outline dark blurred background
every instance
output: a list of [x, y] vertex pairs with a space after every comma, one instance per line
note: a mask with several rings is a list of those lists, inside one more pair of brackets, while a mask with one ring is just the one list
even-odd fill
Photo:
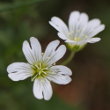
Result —
[[[110, 1], [108, 0], [0, 0], [0, 110], [110, 110]], [[48, 43], [52, 40], [59, 39], [57, 35], [57, 31], [51, 27], [48, 23], [52, 16], [59, 16], [67, 23], [70, 12], [75, 10], [79, 10], [77, 11], [85, 12], [89, 15], [90, 19], [97, 18], [101, 19], [102, 23], [106, 25], [106, 29], [96, 36], [103, 38], [102, 40], [95, 44], [89, 44], [81, 51], [77, 53], [73, 61], [67, 66], [72, 69], [73, 73], [72, 77], [72, 81], [69, 85], [63, 86], [57, 85], [53, 85], [54, 93], [53, 98], [49, 101], [39, 100], [35, 99], [33, 95], [32, 90], [33, 82], [30, 83], [30, 78], [26, 80], [17, 82], [13, 82], [8, 78], [6, 68], [10, 63], [15, 62], [26, 61], [23, 55], [22, 50], [22, 45], [23, 41], [30, 38], [30, 36], [36, 36], [41, 42], [44, 49]], [[67, 53], [67, 58], [69, 55]]]

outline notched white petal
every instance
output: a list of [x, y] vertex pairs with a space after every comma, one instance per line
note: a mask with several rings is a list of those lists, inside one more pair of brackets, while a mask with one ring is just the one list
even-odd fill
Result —
[[31, 77], [31, 75], [29, 74], [22, 73], [21, 75], [21, 72], [17, 72], [19, 73], [14, 73], [8, 74], [8, 76], [11, 80], [16, 81], [24, 80], [29, 77]]
[[88, 21], [88, 19], [89, 19], [87, 14], [85, 13], [81, 13], [80, 16], [80, 20], [78, 21], [83, 22], [84, 22], [84, 23]]
[[52, 26], [58, 31], [62, 33], [67, 34], [68, 33], [68, 29], [66, 25], [60, 18], [56, 17], [52, 17], [51, 20], [50, 22], [49, 20], [49, 24]]
[[66, 40], [67, 39], [66, 35], [65, 35], [62, 33], [58, 32], [58, 35], [61, 39]]
[[52, 98], [52, 92], [53, 94], [52, 89], [50, 82], [46, 79], [37, 79], [34, 81], [33, 90], [34, 96], [38, 99], [43, 99], [44, 98], [46, 100], [50, 100], [51, 96]]
[[33, 87], [33, 92], [34, 96], [38, 99], [43, 99], [42, 89], [42, 85], [40, 81], [36, 79], [34, 82]]
[[31, 37], [30, 40], [31, 45], [32, 49], [32, 51], [36, 59], [36, 60], [40, 60], [41, 58], [42, 49], [41, 51], [41, 45], [37, 38], [33, 37]]
[[41, 59], [41, 46], [39, 42], [36, 38], [32, 37], [30, 39], [30, 43], [29, 45], [28, 41], [24, 41], [22, 49], [25, 56], [27, 60], [30, 64], [32, 64]]
[[71, 76], [72, 74], [71, 68], [70, 70], [68, 67], [61, 65], [56, 65], [51, 67], [52, 71], [54, 71], [54, 73], [65, 75], [67, 75]]
[[54, 53], [50, 61], [48, 62], [49, 64], [50, 65], [56, 62], [62, 58], [66, 52], [66, 48], [65, 45], [62, 45], [57, 48], [57, 49]]
[[86, 28], [93, 29], [98, 26], [100, 25], [101, 21], [98, 19], [97, 18], [90, 20], [88, 23], [88, 27]]
[[43, 91], [44, 99], [46, 100], [50, 100], [50, 98], [51, 98], [53, 93], [52, 88], [50, 83], [46, 78], [45, 81], [43, 83]]
[[11, 80], [16, 81], [23, 80], [27, 78], [32, 76], [33, 72], [31, 66], [29, 64], [25, 63], [17, 62], [18, 63], [13, 63], [8, 66], [7, 69], [8, 74], [9, 72], [8, 76]]
[[47, 78], [51, 81], [57, 84], [64, 85], [68, 84], [72, 81], [71, 77], [67, 75], [57, 74], [51, 74], [53, 75], [49, 75]]
[[105, 25], [99, 25], [98, 27], [93, 30], [89, 36], [92, 37], [96, 35], [105, 29]]
[[78, 11], [74, 11], [70, 13], [69, 20], [69, 27], [70, 31], [74, 30], [77, 24], [78, 18], [79, 20], [80, 12]]
[[47, 78], [51, 81], [57, 84], [65, 85], [71, 82], [72, 80], [70, 76], [72, 75], [72, 71], [68, 68], [65, 66], [59, 65], [55, 65], [57, 66], [52, 66], [51, 69], [52, 73], [49, 74]]
[[74, 43], [72, 44], [76, 43], [76, 41], [67, 39], [65, 42], [70, 43]]
[[60, 42], [59, 40], [53, 40], [55, 41], [51, 41], [48, 45], [44, 53], [43, 58], [45, 60], [46, 60], [49, 59], [47, 60], [51, 59], [52, 56], [58, 46]]

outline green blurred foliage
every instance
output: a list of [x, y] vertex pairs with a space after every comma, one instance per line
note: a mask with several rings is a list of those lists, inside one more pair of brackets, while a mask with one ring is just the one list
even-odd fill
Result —
[[88, 45], [85, 50], [85, 52], [91, 51], [100, 57], [102, 62], [106, 68], [107, 66], [108, 72], [109, 74], [110, 68], [109, 70], [110, 62], [110, 30], [109, 32], [110, 26], [110, 5], [109, 7], [110, 2], [106, 0], [98, 1], [93, 0], [91, 1], [84, 0], [84, 2], [80, 1], [82, 0], [77, 1], [73, 0], [0, 0], [0, 110], [82, 110], [84, 109], [79, 107], [81, 106], [76, 106], [76, 107], [68, 104], [57, 96], [58, 95], [54, 95], [52, 99], [48, 102], [35, 99], [32, 93], [32, 83], [30, 83], [30, 79], [25, 81], [18, 82], [14, 82], [9, 79], [7, 75], [8, 74], [6, 70], [7, 67], [10, 63], [20, 61], [26, 61], [22, 53], [22, 44], [24, 40], [29, 39], [30, 36], [34, 36], [37, 37], [43, 42], [47, 39], [47, 43], [49, 42], [48, 41], [54, 39], [58, 39], [56, 32], [51, 26], [49, 26], [48, 22], [52, 16], [58, 16], [62, 17], [65, 21], [67, 21], [69, 13], [74, 10], [84, 11], [88, 13], [91, 19], [95, 17], [100, 18], [102, 22], [106, 25], [106, 29], [100, 34], [98, 36], [102, 38], [102, 41], [98, 43], [92, 45]]

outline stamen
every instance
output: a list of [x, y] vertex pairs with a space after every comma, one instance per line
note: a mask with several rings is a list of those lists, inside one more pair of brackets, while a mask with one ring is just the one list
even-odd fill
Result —
[[32, 81], [33, 81], [37, 78], [41, 78], [44, 77], [42, 78], [46, 77], [49, 72], [50, 72], [49, 67], [47, 67], [47, 64], [46, 66], [44, 62], [39, 62], [33, 66], [34, 73], [32, 77]]

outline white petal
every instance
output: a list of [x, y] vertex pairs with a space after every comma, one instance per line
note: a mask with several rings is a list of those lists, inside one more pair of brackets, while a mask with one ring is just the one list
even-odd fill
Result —
[[82, 26], [86, 25], [86, 24], [88, 21], [88, 15], [85, 13], [81, 13], [79, 20], [79, 21], [82, 25]]
[[76, 43], [76, 41], [68, 39], [64, 42], [71, 43]]
[[89, 43], [95, 43], [101, 40], [101, 38], [92, 38], [87, 41]]
[[66, 66], [58, 65], [57, 66], [53, 66], [51, 67], [52, 73], [51, 73], [46, 77], [51, 81], [52, 81], [57, 84], [65, 85], [71, 82], [72, 79], [69, 77], [72, 75], [72, 71], [68, 68]]
[[69, 26], [70, 32], [72, 32], [75, 38], [76, 37], [82, 37], [83, 32], [87, 26], [88, 20], [88, 15], [85, 13], [81, 13], [81, 14], [77, 11], [75, 11], [71, 13], [69, 19]]
[[33, 90], [34, 96], [38, 99], [43, 99], [44, 98], [46, 100], [50, 100], [51, 96], [52, 98], [52, 92], [53, 94], [52, 89], [50, 82], [46, 79], [37, 79], [34, 81]]
[[76, 41], [70, 40], [69, 39], [64, 42], [66, 42], [74, 46], [74, 45], [78, 45], [81, 46], [86, 44], [87, 42], [87, 40], [85, 39], [80, 41]]
[[52, 98], [52, 93], [53, 93], [51, 85], [49, 81], [45, 79], [45, 81], [43, 83], [43, 91], [44, 99], [46, 100], [50, 100], [51, 96]]
[[94, 36], [103, 30], [104, 30], [105, 26], [100, 24], [102, 22], [98, 19], [94, 19], [90, 21], [89, 22], [84, 32], [84, 34], [88, 36], [89, 37], [93, 37]]
[[60, 65], [55, 65], [57, 66], [53, 66], [51, 67], [52, 71], [54, 71], [56, 73], [64, 75], [67, 75], [71, 76], [72, 74], [72, 72], [68, 67]]
[[62, 33], [58, 32], [58, 35], [61, 39], [66, 40], [68, 38]]
[[85, 13], [81, 13], [79, 19], [79, 20], [76, 27], [77, 31], [77, 32], [76, 36], [81, 37], [82, 37], [83, 33], [87, 26], [88, 20], [88, 15]]
[[89, 21], [88, 26], [87, 28], [92, 29], [93, 29], [98, 26], [100, 25], [101, 21], [98, 19], [93, 19]]
[[49, 24], [52, 26], [58, 31], [64, 34], [67, 34], [68, 33], [68, 29], [66, 25], [60, 18], [56, 17], [52, 17], [51, 20], [50, 22], [49, 20]]
[[82, 40], [78, 42], [77, 41], [76, 45], [83, 46], [87, 43], [87, 40]]
[[57, 84], [64, 85], [65, 85], [71, 82], [73, 80], [69, 77], [71, 76], [58, 74], [57, 73], [55, 74], [50, 74], [47, 78], [51, 81], [52, 81]]
[[[49, 43], [44, 54], [43, 59], [45, 62], [48, 63], [48, 65], [54, 64], [53, 63], [57, 62], [60, 59], [63, 57], [66, 51], [66, 47], [64, 45], [62, 45], [58, 47], [59, 44], [59, 41], [58, 40], [53, 41]], [[57, 47], [58, 47], [58, 48]]]
[[94, 36], [105, 29], [105, 25], [100, 25], [100, 26], [94, 29], [93, 32], [90, 33], [89, 36], [92, 37]]
[[32, 64], [41, 59], [41, 46], [39, 42], [36, 38], [32, 37], [30, 39], [30, 43], [32, 44], [28, 45], [30, 44], [26, 41], [24, 41], [23, 46], [22, 50], [23, 48], [23, 52], [27, 60], [30, 64]]
[[78, 20], [76, 25], [76, 29], [81, 32], [82, 31], [84, 30], [87, 25], [88, 21], [88, 15], [85, 13], [81, 13]]
[[53, 53], [54, 51], [55, 53], [55, 51], [58, 46], [60, 42], [59, 40], [53, 40], [55, 41], [51, 41], [48, 45], [43, 56], [43, 58], [45, 61], [48, 57], [48, 59], [52, 57]]
[[36, 60], [40, 60], [41, 58], [41, 52], [42, 54], [41, 46], [38, 40], [36, 39], [38, 38], [32, 37], [31, 36], [30, 41], [32, 49], [32, 51], [36, 59]]
[[33, 87], [33, 92], [34, 96], [38, 99], [43, 99], [42, 88], [42, 84], [40, 80], [36, 79], [34, 82]]
[[69, 19], [69, 27], [70, 31], [74, 30], [75, 27], [79, 18], [80, 14], [78, 11], [75, 11], [71, 12]]
[[77, 45], [78, 45], [79, 42], [77, 41], [69, 40], [69, 39], [65, 41], [66, 43], [72, 45], [72, 46]]
[[65, 45], [61, 45], [61, 47], [60, 45], [54, 53], [52, 57], [48, 63], [50, 64], [48, 65], [50, 65], [56, 62], [62, 58], [66, 52], [66, 48]]
[[21, 63], [16, 62], [18, 63], [14, 63], [10, 64], [7, 68], [7, 72], [10, 73], [8, 75], [11, 80], [16, 81], [23, 80], [27, 78], [32, 76], [33, 72], [31, 67], [30, 64], [19, 62]]

